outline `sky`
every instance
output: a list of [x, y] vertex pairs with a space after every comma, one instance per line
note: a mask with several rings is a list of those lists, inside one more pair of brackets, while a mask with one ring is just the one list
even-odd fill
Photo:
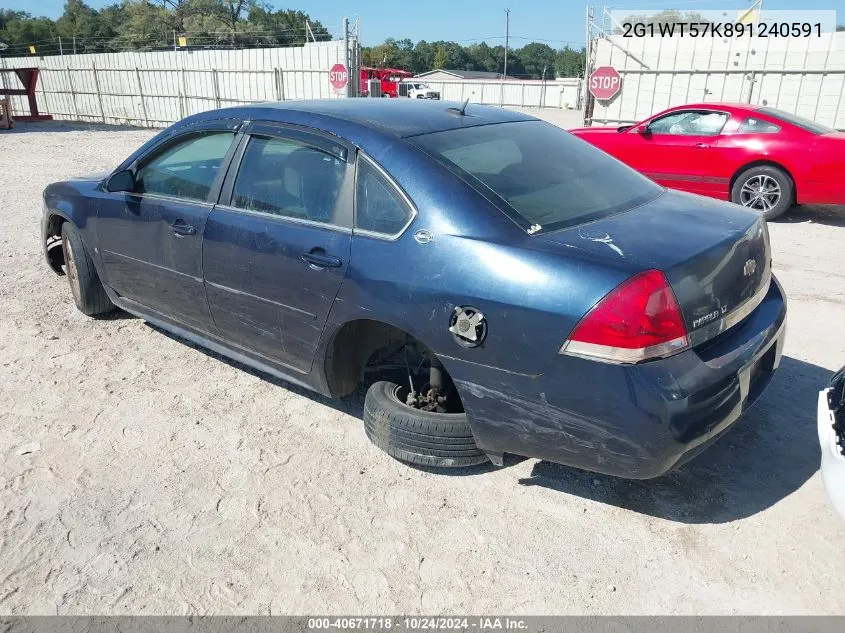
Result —
[[[388, 37], [418, 40], [449, 40], [467, 44], [483, 40], [492, 45], [504, 43], [505, 8], [511, 8], [510, 21], [511, 46], [518, 47], [530, 41], [546, 41], [556, 49], [565, 45], [582, 46], [585, 38], [585, 3], [578, 0], [407, 0], [400, 2], [381, 0], [270, 0], [276, 8], [289, 8], [303, 10], [329, 27], [332, 33], [339, 33], [343, 17], [360, 18], [362, 43], [367, 46], [378, 44]], [[642, 9], [652, 11], [669, 8], [691, 11], [746, 8], [751, 5], [751, 0], [665, 0], [659, 3], [652, 0], [622, 0], [609, 4], [615, 9]], [[23, 10], [57, 19], [62, 13], [64, 0], [0, 0], [0, 8]], [[845, 0], [805, 0], [800, 3], [803, 9], [839, 9], [838, 23], [845, 22]], [[764, 0], [764, 9], [792, 9], [798, 4], [795, 0]], [[88, 0], [89, 5], [99, 9], [117, 0]]]

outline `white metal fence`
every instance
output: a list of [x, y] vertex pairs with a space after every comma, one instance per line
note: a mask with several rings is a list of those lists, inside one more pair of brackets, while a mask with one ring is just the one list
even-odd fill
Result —
[[597, 123], [628, 123], [638, 121], [668, 107], [694, 102], [729, 101], [768, 105], [845, 130], [845, 33], [832, 33], [813, 38], [689, 38], [672, 37], [623, 38], [617, 34], [593, 40], [593, 67], [612, 65], [622, 77], [622, 88], [617, 96], [607, 102], [595, 101], [585, 114], [586, 121]]
[[561, 108], [572, 109], [580, 107], [583, 81], [579, 78], [567, 78], [547, 81], [531, 80], [526, 81], [478, 80], [462, 80], [432, 81], [421, 78], [431, 88], [440, 92], [441, 98], [446, 100], [461, 101], [468, 99], [473, 103], [519, 107]]
[[[225, 50], [98, 54], [36, 58], [7, 58], [2, 60], [3, 68], [38, 67], [41, 71], [36, 93], [40, 112], [61, 119], [162, 127], [193, 113], [238, 104], [275, 100], [343, 97], [346, 92], [336, 92], [328, 81], [329, 70], [334, 63], [347, 63], [343, 41], [308, 43], [304, 47]], [[25, 97], [12, 97], [13, 113], [27, 113]], [[10, 73], [2, 73], [3, 81], [11, 81]]]

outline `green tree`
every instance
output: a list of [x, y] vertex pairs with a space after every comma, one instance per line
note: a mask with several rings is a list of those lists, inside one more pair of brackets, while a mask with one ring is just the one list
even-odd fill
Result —
[[532, 78], [542, 78], [553, 79], [555, 75], [556, 51], [546, 44], [533, 42], [524, 46], [516, 52], [517, 56], [523, 67], [523, 74], [528, 75]]
[[555, 72], [558, 77], [578, 77], [583, 75], [586, 61], [586, 54], [585, 49], [575, 50], [567, 46], [557, 52], [555, 60]]
[[122, 50], [149, 50], [171, 45], [170, 33], [173, 25], [168, 10], [162, 5], [155, 5], [147, 0], [138, 0], [123, 3], [122, 26], [117, 36], [112, 43], [113, 47]]
[[447, 54], [445, 48], [439, 45], [436, 50], [433, 63], [435, 69], [444, 69], [447, 64]]
[[26, 12], [0, 9], [0, 42], [7, 44], [9, 48], [4, 53], [8, 55], [29, 55], [29, 45], [35, 45], [38, 52], [52, 52], [53, 47], [58, 48], [57, 33], [54, 22], [48, 18], [41, 17], [35, 18]]
[[109, 50], [111, 41], [118, 33], [119, 24], [111, 19], [111, 13], [104, 10], [100, 13], [80, 0], [66, 0], [63, 15], [56, 21], [56, 29], [60, 37], [72, 40], [65, 45], [74, 46], [71, 42], [78, 41], [77, 52], [100, 52]]

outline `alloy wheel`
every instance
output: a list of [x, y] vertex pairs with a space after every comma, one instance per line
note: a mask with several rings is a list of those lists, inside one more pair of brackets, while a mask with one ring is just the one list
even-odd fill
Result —
[[81, 300], [81, 291], [74, 251], [70, 240], [66, 239], [61, 240], [64, 251], [66, 266], [66, 271], [74, 298], [78, 304]]
[[740, 191], [740, 201], [743, 206], [764, 212], [768, 212], [776, 206], [780, 200], [782, 195], [781, 188], [778, 182], [770, 176], [764, 174], [760, 174], [751, 177], [744, 182]]

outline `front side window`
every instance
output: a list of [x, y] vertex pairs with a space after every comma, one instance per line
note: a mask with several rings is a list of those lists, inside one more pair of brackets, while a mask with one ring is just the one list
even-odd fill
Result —
[[780, 126], [758, 118], [748, 117], [742, 122], [738, 128], [738, 133], [776, 133], [781, 130]]
[[663, 190], [660, 186], [595, 147], [555, 126], [539, 121], [524, 121], [470, 127], [416, 136], [411, 141], [429, 154], [457, 171], [464, 179], [484, 194], [492, 194], [506, 204], [497, 206], [532, 233], [553, 230], [599, 219], [630, 209], [658, 196]]
[[382, 234], [388, 236], [396, 235], [402, 231], [412, 217], [413, 212], [396, 188], [367, 159], [359, 158], [356, 191], [356, 207], [355, 228], [361, 230]]
[[727, 113], [700, 111], [684, 111], [670, 114], [655, 120], [649, 124], [648, 129], [652, 134], [660, 134], [692, 136], [714, 136], [720, 133], [728, 118]]
[[314, 147], [292, 140], [273, 137], [253, 136], [245, 149], [233, 190], [232, 205], [238, 208], [263, 212], [286, 217], [330, 224], [335, 222], [341, 186], [346, 172], [346, 164], [343, 160]]
[[197, 201], [207, 201], [221, 164], [235, 136], [232, 132], [210, 132], [191, 136], [168, 147], [140, 167], [136, 173], [136, 194], [155, 194]]

